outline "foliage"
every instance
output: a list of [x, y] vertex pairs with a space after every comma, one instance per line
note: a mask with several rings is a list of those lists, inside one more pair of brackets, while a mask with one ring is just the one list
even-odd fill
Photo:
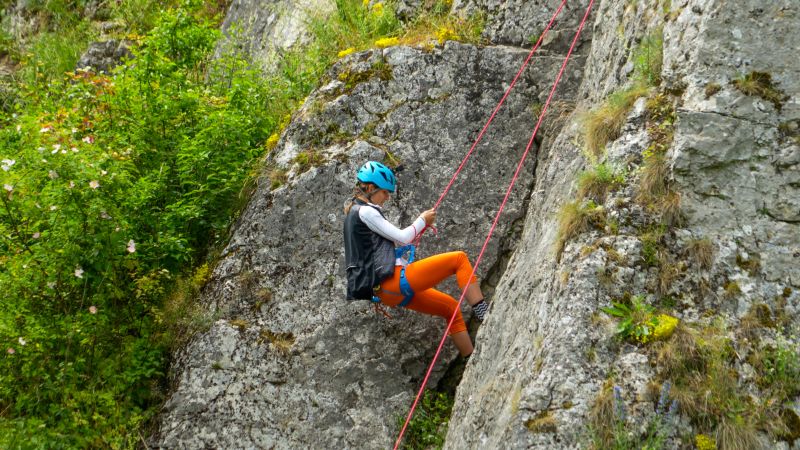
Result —
[[113, 2], [109, 2], [109, 6], [112, 15], [120, 20], [123, 24], [125, 29], [132, 33], [146, 33], [154, 26], [161, 12], [161, 8], [172, 6], [176, 4], [176, 1], [140, 0], [117, 0]]
[[659, 31], [642, 39], [641, 43], [633, 52], [634, 73], [632, 85], [619, 91], [612, 93], [601, 106], [591, 111], [584, 116], [584, 135], [585, 153], [591, 161], [595, 162], [603, 158], [606, 143], [619, 137], [621, 128], [636, 100], [647, 94], [650, 88], [659, 85], [661, 78], [663, 40]]
[[775, 438], [785, 438], [793, 433], [793, 419], [782, 406], [800, 392], [798, 354], [796, 345], [779, 336], [777, 346], [769, 346], [751, 353], [747, 360], [755, 370], [757, 390], [740, 384], [736, 360], [743, 349], [736, 350], [727, 335], [725, 325], [719, 322], [711, 326], [679, 325], [670, 340], [658, 342], [652, 347], [659, 372], [659, 376], [673, 380], [673, 394], [680, 403], [682, 411], [701, 432], [713, 437], [718, 448], [758, 448], [758, 430], [763, 430]]
[[706, 435], [702, 434], [695, 435], [695, 443], [698, 450], [717, 450], [716, 440]]
[[768, 389], [781, 398], [792, 398], [800, 393], [800, 356], [798, 348], [785, 339], [778, 339], [776, 343], [755, 354], [751, 361], [759, 375], [756, 382], [763, 389]]
[[[622, 302], [612, 302], [612, 306], [600, 309], [607, 314], [620, 319], [617, 329], [617, 334], [620, 339], [634, 342], [645, 343], [658, 337], [662, 337], [671, 333], [671, 331], [677, 323], [673, 323], [673, 318], [666, 316], [668, 322], [663, 326], [659, 327], [663, 318], [655, 314], [655, 308], [645, 302], [643, 294], [631, 297], [629, 304]], [[660, 333], [657, 337], [655, 333], [658, 328]]]
[[647, 94], [649, 88], [641, 83], [637, 83], [632, 86], [613, 93], [609, 97], [602, 105], [586, 114], [583, 119], [584, 129], [583, 138], [587, 157], [594, 162], [599, 161], [605, 153], [605, 144], [619, 137], [621, 128], [636, 100]]
[[402, 29], [402, 24], [396, 16], [392, 7], [385, 7], [383, 3], [376, 3], [370, 7], [369, 5], [357, 0], [336, 0], [336, 12], [334, 20], [327, 16], [319, 16], [312, 19], [311, 28], [316, 38], [314, 53], [325, 55], [323, 67], [327, 67], [329, 62], [341, 51], [352, 48], [357, 51], [372, 47], [376, 41], [386, 39], [386, 45], [398, 45], [388, 41], [398, 37]]
[[5, 298], [0, 307], [0, 342], [4, 351], [0, 372], [0, 446], [131, 448], [140, 440], [134, 431], [152, 417], [160, 398], [153, 384], [165, 375], [168, 350], [210, 319], [192, 303], [208, 269], [198, 270], [190, 282], [181, 276], [223, 238], [240, 205], [239, 192], [269, 137], [304, 91], [286, 78], [264, 81], [236, 56], [215, 63], [214, 78], [205, 77], [212, 70], [208, 58], [219, 34], [202, 14], [199, 2], [161, 13], [130, 64], [119, 69], [113, 78], [80, 71], [57, 77], [35, 76], [19, 85], [21, 100], [14, 115], [4, 116], [0, 133], [3, 163], [0, 204], [0, 286]]
[[589, 436], [591, 449], [630, 450], [638, 449], [657, 450], [665, 448], [666, 442], [673, 430], [675, 419], [678, 409], [678, 400], [670, 400], [670, 383], [666, 382], [662, 386], [658, 402], [654, 413], [647, 422], [644, 434], [640, 433], [638, 424], [630, 423], [625, 402], [622, 396], [622, 390], [618, 385], [611, 388], [608, 384], [599, 395], [590, 413]]
[[660, 84], [661, 80], [661, 73], [663, 62], [663, 31], [659, 28], [657, 31], [643, 38], [639, 45], [634, 49], [633, 56], [635, 78], [646, 85], [651, 86], [656, 86]]
[[[402, 448], [418, 450], [433, 448], [442, 448], [452, 408], [455, 400], [446, 393], [426, 390], [407, 428]], [[398, 429], [402, 427], [407, 417], [399, 416], [397, 420]]]
[[598, 203], [603, 203], [608, 192], [622, 185], [625, 181], [625, 174], [608, 163], [600, 163], [581, 173], [578, 177], [578, 199], [589, 199]]

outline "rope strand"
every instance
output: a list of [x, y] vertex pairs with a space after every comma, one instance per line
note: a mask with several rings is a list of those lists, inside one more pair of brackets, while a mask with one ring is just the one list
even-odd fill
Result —
[[529, 63], [533, 55], [540, 46], [544, 38], [554, 23], [556, 18], [560, 13], [566, 3], [566, 0], [562, 0], [562, 2], [552, 17], [527, 57], [496, 107], [479, 134], [468, 152], [465, 156], [435, 204], [433, 209], [438, 209], [442, 201], [449, 191], [468, 160], [475, 149], [482, 139], [485, 133], [504, 103], [511, 91], [515, 86], [519, 78]]
[[[485, 241], [474, 265], [471, 277], [474, 277], [478, 267], [487, 248], [500, 217], [533, 143], [554, 94], [562, 77], [567, 64], [591, 11], [595, 0], [590, 0], [589, 4], [558, 74], [529, 141], [514, 174]], [[394, 446], [394, 450], [398, 449], [411, 418], [426, 386], [433, 369], [442, 349], [448, 333], [454, 321], [466, 294], [466, 286], [461, 295], [457, 307], [452, 315], [429, 367], [399, 435]]]

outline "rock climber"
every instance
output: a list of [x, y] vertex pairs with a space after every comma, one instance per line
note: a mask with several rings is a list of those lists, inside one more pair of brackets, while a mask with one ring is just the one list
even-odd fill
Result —
[[[459, 303], [451, 296], [434, 289], [436, 285], [454, 274], [460, 288], [467, 286], [465, 297], [478, 321], [483, 321], [488, 309], [476, 277], [472, 276], [473, 269], [464, 251], [446, 252], [413, 262], [414, 247], [410, 245], [424, 229], [434, 223], [437, 213], [432, 209], [425, 211], [408, 227], [401, 230], [385, 219], [382, 209], [383, 205], [396, 190], [396, 178], [391, 169], [379, 162], [368, 161], [357, 171], [357, 181], [353, 196], [345, 208], [344, 235], [348, 300], [364, 299], [394, 307], [399, 306], [424, 313], [442, 317], [448, 322]], [[468, 357], [473, 351], [473, 346], [460, 310], [459, 309], [449, 333], [461, 356]]]

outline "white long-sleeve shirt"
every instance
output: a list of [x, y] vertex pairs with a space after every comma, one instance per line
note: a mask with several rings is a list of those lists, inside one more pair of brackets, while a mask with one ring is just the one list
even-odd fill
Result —
[[[359, 208], [359, 217], [364, 224], [372, 231], [394, 242], [396, 246], [400, 246], [410, 244], [422, 231], [425, 226], [425, 222], [423, 218], [419, 217], [409, 226], [401, 230], [383, 217], [379, 211], [382, 210], [380, 206], [370, 203], [368, 207], [363, 207]], [[400, 265], [404, 266], [408, 264], [407, 260], [403, 258], [396, 258], [396, 265]]]

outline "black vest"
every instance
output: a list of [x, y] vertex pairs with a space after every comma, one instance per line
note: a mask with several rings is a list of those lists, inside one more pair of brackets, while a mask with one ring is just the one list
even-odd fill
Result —
[[[344, 233], [345, 259], [347, 278], [347, 300], [372, 300], [374, 293], [374, 289], [380, 282], [394, 273], [395, 263], [394, 243], [369, 229], [367, 225], [360, 219], [359, 212], [360, 207], [372, 207], [362, 201], [356, 199], [344, 221]], [[382, 215], [379, 209], [375, 208]]]

